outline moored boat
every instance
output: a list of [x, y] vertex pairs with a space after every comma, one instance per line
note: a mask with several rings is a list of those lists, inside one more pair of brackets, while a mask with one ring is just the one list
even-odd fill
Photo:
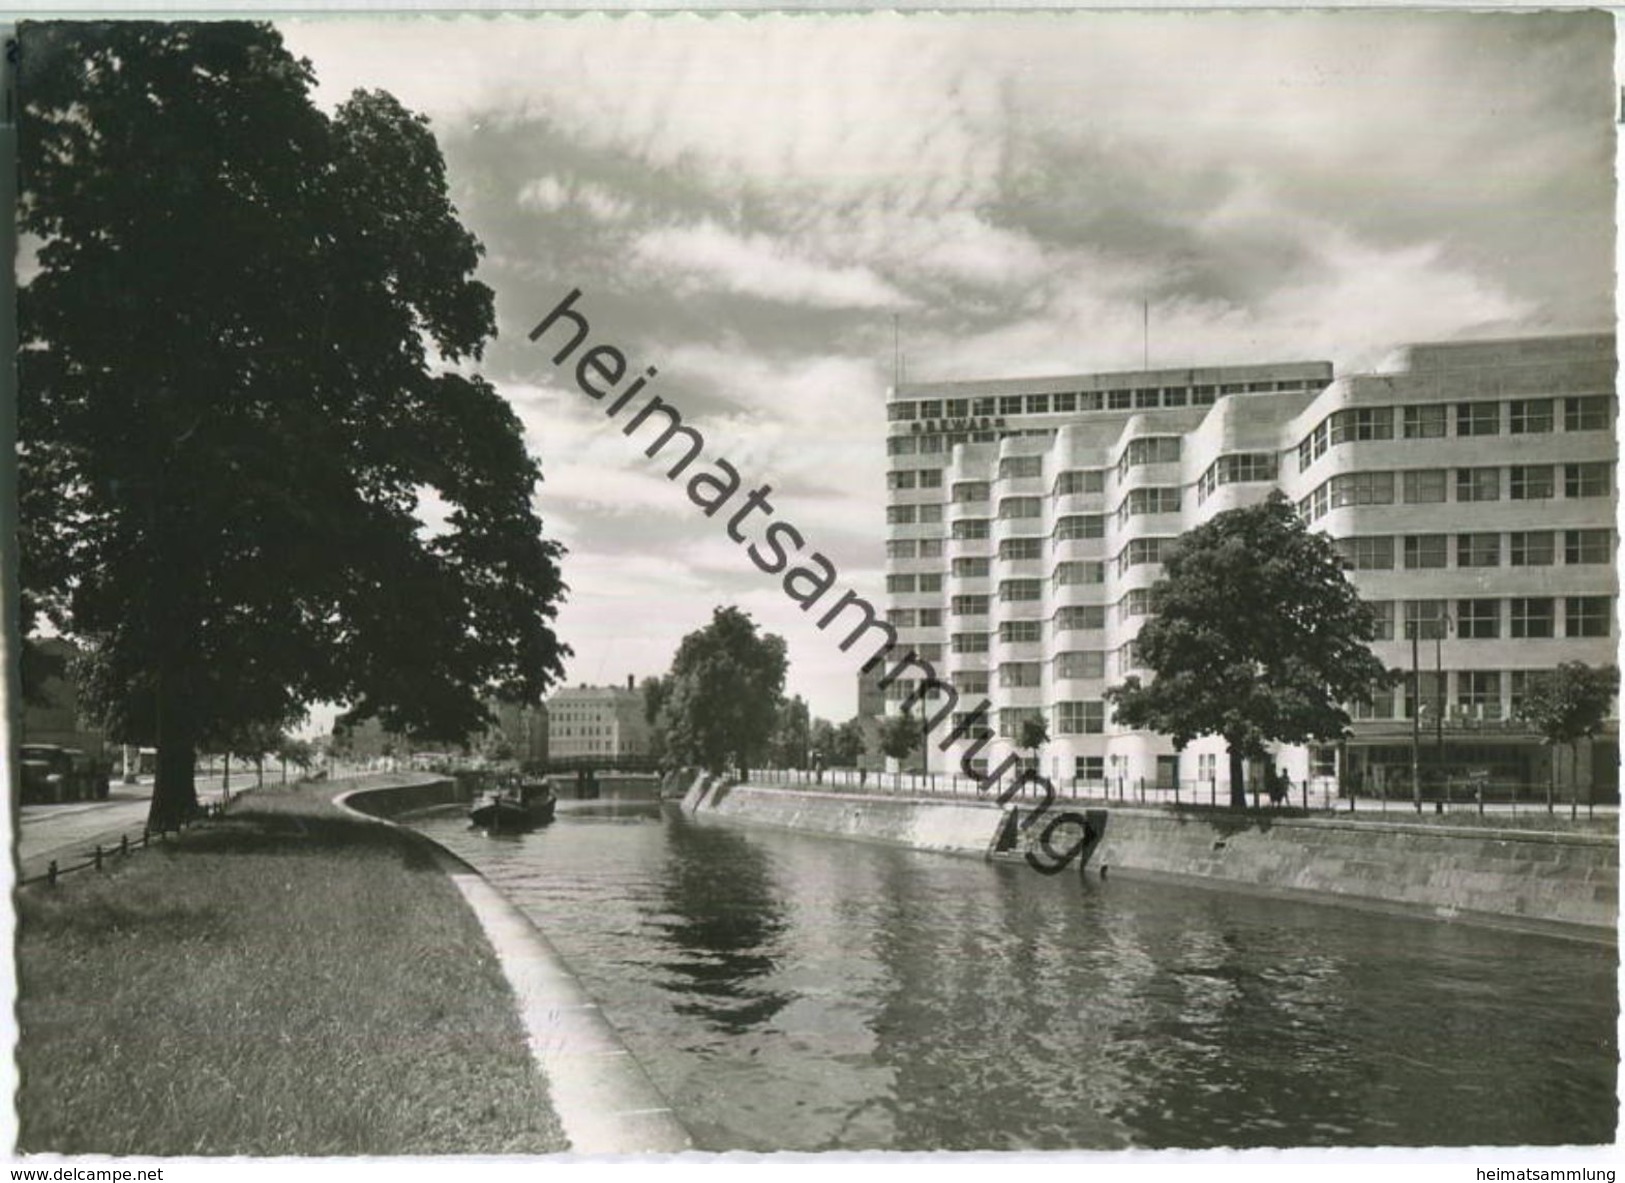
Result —
[[493, 831], [511, 831], [527, 829], [553, 821], [558, 800], [550, 782], [545, 779], [537, 781], [525, 781], [501, 787], [479, 799], [469, 811], [469, 818], [474, 825]]

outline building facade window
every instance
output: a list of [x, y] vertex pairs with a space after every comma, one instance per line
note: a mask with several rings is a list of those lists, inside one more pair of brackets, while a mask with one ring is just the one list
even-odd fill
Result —
[[1564, 403], [1564, 431], [1607, 430], [1612, 426], [1613, 412], [1613, 398], [1607, 395], [1565, 398]]
[[1552, 531], [1530, 531], [1526, 532], [1513, 532], [1509, 537], [1509, 560], [1511, 566], [1548, 566], [1553, 564], [1555, 555], [1554, 536]]
[[1551, 638], [1554, 634], [1554, 600], [1549, 597], [1513, 598], [1511, 602], [1510, 636], [1517, 639]]
[[998, 474], [1001, 479], [1033, 478], [1042, 476], [1043, 457], [1039, 454], [1030, 456], [1013, 456], [1000, 459]]
[[1500, 671], [1468, 670], [1458, 674], [1458, 702], [1463, 712], [1478, 718], [1495, 719], [1501, 716], [1501, 699], [1502, 675]]
[[1448, 616], [1447, 601], [1440, 599], [1406, 601], [1404, 607], [1404, 639], [1408, 640], [1414, 637], [1421, 639], [1431, 639], [1439, 632]]
[[1329, 444], [1337, 446], [1345, 443], [1376, 440], [1388, 440], [1393, 438], [1393, 407], [1347, 409], [1334, 413], [1329, 420]]
[[1042, 581], [1035, 579], [1011, 579], [1002, 581], [999, 585], [999, 597], [1002, 602], [1024, 602], [1040, 600], [1043, 596]]
[[953, 559], [951, 571], [955, 578], [984, 578], [990, 575], [990, 560], [984, 557], [961, 557]]
[[1565, 496], [1569, 498], [1607, 497], [1611, 491], [1611, 464], [1606, 462], [1564, 464]]
[[1056, 730], [1059, 735], [1103, 734], [1105, 717], [1103, 701], [1091, 701], [1064, 701], [1056, 704]]
[[1394, 474], [1390, 472], [1361, 472], [1341, 475], [1331, 478], [1329, 500], [1331, 508], [1363, 505], [1392, 504], [1394, 499]]
[[915, 592], [917, 580], [915, 574], [895, 574], [887, 576], [887, 591], [891, 594], [903, 594]]
[[1056, 587], [1077, 585], [1098, 584], [1104, 582], [1104, 564], [1099, 562], [1071, 561], [1058, 564], [1052, 574], [1052, 586]]
[[887, 523], [893, 525], [901, 525], [914, 524], [917, 519], [917, 507], [913, 505], [889, 505], [887, 509]]
[[1607, 529], [1574, 529], [1565, 531], [1564, 562], [1569, 565], [1592, 564], [1610, 564], [1613, 558], [1612, 531]]
[[1014, 688], [1035, 687], [1042, 684], [1041, 664], [1036, 662], [1006, 662], [999, 665], [999, 683], [1001, 688], [1009, 689]]
[[1101, 493], [1104, 489], [1104, 469], [1074, 470], [1061, 473], [1057, 478], [1054, 490], [1056, 495], [1067, 495]]
[[1367, 601], [1367, 606], [1371, 611], [1375, 624], [1374, 641], [1391, 641], [1394, 637], [1394, 601]]
[[940, 558], [943, 554], [943, 540], [939, 537], [920, 540], [919, 553], [920, 558]]
[[1447, 536], [1442, 534], [1406, 535], [1403, 545], [1404, 567], [1408, 570], [1443, 568], [1448, 565], [1448, 555]]
[[1004, 561], [1014, 561], [1040, 559], [1043, 554], [1043, 540], [1038, 537], [1021, 537], [1001, 540], [998, 552], [999, 558]]
[[1042, 641], [1042, 622], [1035, 620], [1024, 620], [1020, 621], [1007, 621], [1000, 624], [999, 639], [1001, 643], [1012, 644], [1036, 643]]
[[1554, 411], [1553, 402], [1550, 398], [1512, 400], [1509, 405], [1509, 425], [1511, 434], [1535, 434], [1552, 432], [1554, 425]]
[[1461, 502], [1484, 502], [1500, 500], [1500, 469], [1495, 467], [1456, 468], [1456, 501]]
[[957, 504], [970, 504], [986, 502], [990, 499], [991, 491], [991, 486], [989, 482], [957, 482], [952, 489], [952, 499]]
[[1500, 565], [1500, 537], [1498, 533], [1465, 533], [1457, 535], [1457, 566], [1467, 568], [1495, 567]]
[[1539, 465], [1531, 466], [1513, 465], [1510, 470], [1509, 488], [1511, 500], [1542, 500], [1552, 498], [1555, 494], [1554, 468], [1550, 465]]
[[966, 654], [987, 653], [989, 649], [989, 635], [984, 632], [971, 632], [967, 633], [956, 633], [951, 638], [951, 651], [956, 654]]
[[1457, 601], [1456, 627], [1458, 636], [1463, 639], [1494, 639], [1500, 636], [1500, 601], [1496, 599], [1471, 599]]
[[886, 554], [888, 558], [903, 559], [916, 557], [918, 548], [918, 540], [912, 539], [894, 539], [887, 542]]
[[1061, 607], [1054, 616], [1056, 632], [1091, 631], [1104, 629], [1106, 609], [1104, 605], [1078, 605]]
[[987, 615], [989, 606], [989, 597], [984, 595], [960, 595], [952, 597], [950, 604], [950, 613], [955, 616], [978, 616]]
[[1484, 436], [1500, 434], [1501, 404], [1497, 401], [1459, 403], [1456, 407], [1456, 435], [1461, 436]]
[[954, 521], [951, 526], [951, 536], [956, 540], [984, 540], [990, 538], [990, 523], [988, 519], [980, 518], [961, 518]]
[[1105, 676], [1105, 652], [1100, 650], [1067, 651], [1060, 654], [1054, 659], [1055, 677], [1059, 679], [1097, 679]]
[[1052, 539], [1057, 542], [1074, 539], [1100, 538], [1104, 536], [1105, 515], [1069, 515], [1058, 519]]
[[1037, 518], [1042, 515], [1042, 500], [1037, 497], [1008, 497], [1000, 500], [998, 516], [1002, 520]]
[[1390, 536], [1359, 536], [1334, 540], [1334, 544], [1347, 567], [1356, 570], [1390, 570], [1394, 568], [1394, 539]]
[[1441, 503], [1448, 499], [1448, 471], [1443, 469], [1408, 470], [1403, 476], [1403, 499], [1406, 504]]
[[1605, 596], [1583, 596], [1579, 597], [1567, 597], [1565, 601], [1565, 635], [1569, 637], [1606, 637], [1610, 635], [1610, 598]]
[[1442, 404], [1403, 407], [1403, 438], [1441, 438], [1447, 435], [1447, 406]]

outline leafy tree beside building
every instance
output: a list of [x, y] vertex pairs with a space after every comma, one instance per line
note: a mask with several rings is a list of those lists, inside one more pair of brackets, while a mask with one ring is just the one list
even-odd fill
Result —
[[1264, 756], [1269, 744], [1334, 740], [1347, 732], [1350, 720], [1343, 704], [1367, 701], [1390, 677], [1367, 646], [1376, 636], [1376, 620], [1347, 578], [1337, 552], [1326, 536], [1310, 533], [1285, 497], [1278, 492], [1259, 505], [1227, 511], [1182, 536], [1164, 562], [1164, 575], [1150, 590], [1151, 613], [1136, 639], [1137, 659], [1155, 675], [1147, 685], [1136, 675], [1106, 692], [1119, 724], [1167, 734], [1180, 750], [1201, 735], [1219, 735], [1227, 744], [1232, 807], [1245, 808], [1244, 760]]
[[[1533, 678], [1517, 708], [1516, 715], [1540, 732], [1553, 754], [1547, 788], [1548, 813], [1554, 810], [1558, 744], [1569, 747], [1571, 769], [1578, 770], [1578, 741], [1596, 735], [1603, 727], [1618, 689], [1619, 673], [1615, 666], [1593, 667], [1578, 661], [1564, 662], [1552, 671]], [[1578, 795], [1577, 786], [1571, 794], [1571, 817], [1577, 813]]]

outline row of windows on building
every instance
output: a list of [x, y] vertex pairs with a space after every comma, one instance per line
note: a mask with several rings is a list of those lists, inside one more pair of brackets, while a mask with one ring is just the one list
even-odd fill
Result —
[[1359, 720], [1412, 719], [1420, 705], [1422, 717], [1437, 720], [1442, 712], [1445, 718], [1498, 719], [1516, 716], [1523, 700], [1536, 681], [1550, 675], [1548, 670], [1426, 670], [1406, 675], [1401, 684], [1377, 692], [1368, 704], [1351, 704], [1348, 708], [1352, 717]]
[[1298, 444], [1299, 471], [1306, 469], [1330, 448], [1351, 442], [1389, 440], [1398, 435], [1406, 439], [1443, 438], [1451, 434], [1461, 437], [1540, 434], [1556, 431], [1559, 407], [1563, 431], [1607, 430], [1613, 425], [1613, 399], [1607, 395], [1554, 398], [1538, 398], [1372, 407], [1340, 410], [1321, 420]]
[[[1117, 573], [1123, 575], [1134, 566], [1161, 563], [1168, 549], [1177, 539], [1173, 537], [1142, 537], [1129, 540], [1114, 558], [1106, 561], [1070, 560], [1057, 563], [1049, 576], [1052, 587], [1103, 583], [1108, 567], [1115, 566]], [[891, 574], [887, 578], [887, 591], [892, 594], [929, 593], [942, 591], [943, 577], [940, 572]], [[1001, 541], [998, 557], [1000, 561], [1040, 560], [1043, 556], [1044, 538], [1025, 537]], [[955, 579], [990, 578], [993, 560], [987, 557], [955, 557], [949, 570]]]
[[[1451, 636], [1465, 640], [1509, 638], [1524, 639], [1609, 637], [1612, 633], [1612, 596], [1492, 597], [1369, 602], [1377, 619], [1377, 640], [1382, 641], [1415, 637], [1429, 640]], [[1396, 635], [1396, 615], [1403, 629]]]
[[1297, 393], [1320, 390], [1326, 384], [1322, 380], [1294, 379], [1229, 383], [1134, 387], [1092, 391], [1037, 393], [895, 401], [888, 404], [888, 420], [896, 422], [953, 418], [1168, 408], [1210, 404], [1222, 395], [1273, 392]]
[[[1545, 500], [1555, 498], [1560, 488], [1567, 499], [1608, 497], [1613, 487], [1612, 462], [1598, 461], [1557, 464], [1458, 467], [1348, 473], [1330, 477], [1298, 503], [1305, 520], [1315, 521], [1330, 510], [1346, 506], [1447, 503], [1453, 495], [1456, 502]], [[1277, 469], [1274, 456], [1266, 453], [1228, 454], [1213, 462], [1197, 483], [1199, 504], [1224, 484], [1275, 481]], [[1180, 502], [1178, 487], [1150, 487], [1131, 491], [1115, 509], [1119, 522], [1140, 513], [1177, 512]], [[935, 524], [943, 521], [943, 506], [935, 504], [888, 506], [889, 524]], [[1039, 518], [1044, 512], [1043, 496], [1011, 496], [1000, 499], [997, 517], [1001, 520]], [[989, 482], [965, 482], [954, 485], [953, 504], [977, 504], [990, 500]], [[929, 472], [940, 486], [941, 470], [891, 473], [902, 479]], [[979, 527], [969, 525], [955, 537], [977, 537]], [[960, 519], [969, 524], [987, 519]], [[1090, 472], [1066, 474], [1082, 478]]]
[[931, 432], [914, 435], [895, 435], [887, 438], [887, 456], [928, 455], [948, 453], [957, 445], [992, 443], [1003, 439], [1022, 438], [1035, 438], [1054, 439], [1056, 428], [1031, 428], [1027, 429], [1011, 429], [960, 431], [944, 433]]
[[[1369, 601], [1377, 621], [1376, 641], [1387, 641], [1417, 636], [1431, 639], [1437, 632], [1467, 640], [1607, 637], [1612, 635], [1611, 596], [1476, 597], [1460, 599], [1388, 600]], [[1051, 618], [1002, 621], [995, 635], [1001, 644], [1041, 643], [1047, 622], [1056, 634], [1105, 629], [1108, 612], [1115, 609], [1122, 620], [1150, 614], [1150, 590], [1135, 588], [1113, 605], [1081, 605], [1061, 607]], [[943, 609], [890, 609], [886, 621], [897, 629], [933, 629], [945, 627]], [[952, 633], [949, 646], [955, 654], [987, 653], [992, 634], [984, 630]], [[987, 616], [991, 600], [987, 596], [954, 596], [948, 615], [956, 617]], [[920, 652], [930, 661], [941, 657], [940, 645], [932, 653]], [[1396, 634], [1396, 615], [1403, 623], [1403, 630]]]
[[[1223, 455], [1213, 462], [1198, 483], [1207, 493], [1213, 486], [1232, 482], [1274, 479], [1278, 467], [1273, 452]], [[1154, 436], [1131, 439], [1116, 465], [1116, 476], [1121, 482], [1132, 468], [1146, 464], [1178, 462], [1182, 444], [1180, 436]], [[1108, 468], [1067, 470], [1057, 475], [1051, 489], [1052, 496], [1103, 493]], [[893, 469], [887, 473], [887, 488], [893, 490], [935, 489], [943, 486], [943, 470], [939, 468]], [[1043, 454], [1001, 458], [998, 471], [998, 479], [1040, 478], [1043, 474]], [[993, 481], [977, 480], [956, 482], [951, 489], [951, 501], [956, 504], [977, 504], [991, 500]]]
[[1604, 498], [1612, 493], [1613, 465], [1608, 461], [1577, 463], [1470, 467], [1346, 473], [1329, 478], [1297, 504], [1301, 516], [1312, 522], [1339, 507], [1398, 504], [1433, 504], [1449, 502], [1452, 486], [1456, 502], [1490, 502], [1505, 499], [1515, 501], [1549, 500], [1555, 498], [1560, 486], [1566, 499]]
[[[1447, 568], [1453, 543], [1457, 568], [1533, 567], [1554, 565], [1560, 552], [1566, 565], [1611, 564], [1614, 555], [1613, 532], [1605, 527], [1556, 531], [1475, 532], [1353, 536], [1334, 540], [1334, 544], [1346, 567], [1354, 570], [1435, 569]], [[1559, 553], [1558, 537], [1563, 541]]]

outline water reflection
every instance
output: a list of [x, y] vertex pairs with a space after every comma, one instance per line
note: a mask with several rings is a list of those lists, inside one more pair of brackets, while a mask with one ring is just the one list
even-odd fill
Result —
[[657, 879], [667, 905], [667, 914], [652, 923], [678, 957], [660, 962], [667, 974], [662, 987], [691, 1000], [673, 1003], [678, 1012], [700, 1017], [717, 1030], [734, 1035], [769, 1021], [789, 1000], [785, 993], [764, 988], [755, 980], [765, 978], [776, 968], [777, 940], [784, 927], [781, 886], [773, 876], [770, 857], [737, 832], [689, 825], [678, 815], [672, 825], [692, 831], [667, 845]]
[[1164, 884], [1036, 876], [1025, 868], [682, 817], [671, 810], [606, 802], [566, 803], [555, 826], [518, 844], [477, 843], [453, 824], [438, 832], [541, 923], [705, 1149], [962, 1149], [1554, 1143], [1611, 1141], [1616, 1118], [1615, 957], [1610, 949]]

